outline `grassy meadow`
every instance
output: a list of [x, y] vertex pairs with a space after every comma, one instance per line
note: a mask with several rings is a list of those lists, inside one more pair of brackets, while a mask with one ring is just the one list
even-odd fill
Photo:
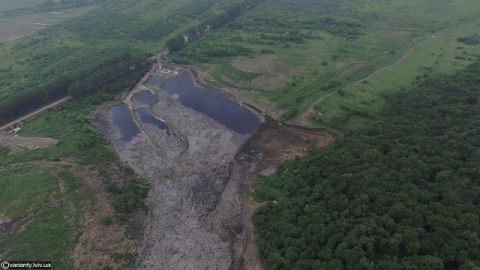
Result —
[[80, 6], [65, 6], [59, 5], [48, 9], [39, 9], [39, 5], [45, 2], [44, 0], [2, 0], [0, 3], [0, 42], [5, 41], [10, 41], [34, 34], [50, 26], [69, 19], [80, 16], [95, 8], [95, 4], [84, 5]]
[[[172, 57], [173, 61], [196, 65], [204, 74], [209, 83], [232, 90], [240, 99], [256, 104], [282, 119], [310, 125], [324, 125], [346, 131], [360, 125], [381, 106], [384, 94], [399, 91], [403, 85], [408, 85], [416, 81], [418, 76], [431, 75], [435, 73], [450, 74], [474, 61], [479, 51], [479, 46], [466, 46], [457, 42], [458, 38], [478, 32], [479, 22], [476, 15], [480, 8], [474, 1], [434, 1], [430, 0], [414, 1], [363, 1], [362, 5], [350, 1], [265, 1], [234, 21]], [[309, 109], [315, 109], [315, 116], [308, 120], [303, 115]], [[366, 83], [351, 85], [372, 74], [376, 73]]]
[[87, 189], [84, 180], [74, 175], [80, 170], [96, 170], [101, 171], [104, 167], [116, 162], [114, 154], [107, 142], [99, 132], [89, 124], [88, 115], [101, 100], [97, 97], [68, 103], [58, 108], [43, 113], [29, 121], [25, 122], [20, 136], [47, 137], [59, 140], [58, 146], [44, 149], [13, 151], [0, 148], [0, 216], [2, 222], [11, 220], [15, 222], [16, 229], [0, 238], [0, 253], [6, 252], [11, 259], [51, 260], [56, 269], [73, 269], [71, 254], [81, 233], [81, 223], [85, 207], [93, 197], [91, 190]]

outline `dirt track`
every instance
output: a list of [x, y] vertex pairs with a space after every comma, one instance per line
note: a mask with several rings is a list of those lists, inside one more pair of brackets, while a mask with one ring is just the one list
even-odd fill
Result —
[[344, 90], [348, 90], [354, 87], [359, 84], [368, 80], [385, 71], [391, 67], [397, 65], [401, 63], [410, 56], [411, 53], [417, 48], [420, 43], [426, 39], [426, 38], [417, 41], [413, 44], [405, 51], [402, 54], [399, 59], [398, 58], [395, 62], [381, 68], [371, 73], [364, 78], [361, 79], [351, 84], [344, 88]]
[[47, 148], [55, 145], [59, 142], [57, 140], [49, 138], [33, 137], [24, 137], [4, 135], [0, 132], [0, 146], [8, 148], [14, 151], [22, 149], [27, 149], [31, 150], [34, 149]]
[[[391, 67], [397, 65], [401, 63], [406, 59], [413, 53], [420, 43], [428, 38], [423, 38], [418, 40], [413, 44], [409, 48], [403, 52], [399, 59], [392, 63], [372, 72], [365, 77], [361, 79], [356, 81], [349, 85], [343, 88], [343, 90], [349, 90], [353, 88], [359, 84], [369, 80], [381, 73], [382, 73]], [[307, 115], [309, 111], [314, 111], [314, 107], [325, 100], [338, 93], [338, 90], [326, 94], [321, 97], [312, 105], [305, 111], [303, 115]]]
[[67, 96], [50, 104], [43, 107], [15, 120], [0, 127], [0, 132], [5, 130], [10, 127], [16, 124], [26, 120], [38, 114], [47, 110], [63, 103], [67, 101], [73, 97], [71, 96]]

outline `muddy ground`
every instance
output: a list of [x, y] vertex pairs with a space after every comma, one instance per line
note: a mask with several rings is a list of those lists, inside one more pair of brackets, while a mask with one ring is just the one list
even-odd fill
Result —
[[34, 137], [30, 137], [12, 136], [5, 133], [0, 132], [0, 146], [10, 149], [12, 151], [18, 151], [24, 149], [32, 150], [35, 149], [46, 148], [54, 146], [59, 142], [54, 139], [48, 138]]
[[[314, 130], [282, 124], [258, 113], [263, 122], [253, 135], [236, 133], [205, 115], [182, 105], [175, 97], [169, 96], [166, 92], [144, 86], [144, 78], [124, 100], [129, 106], [133, 117], [142, 132], [128, 142], [122, 142], [119, 130], [112, 126], [112, 117], [106, 110], [105, 117], [109, 124], [107, 135], [112, 141], [121, 160], [132, 168], [138, 174], [151, 182], [152, 186], [147, 202], [149, 212], [145, 226], [143, 246], [139, 252], [138, 269], [186, 270], [191, 269], [262, 269], [255, 243], [255, 234], [251, 217], [257, 206], [247, 195], [253, 188], [258, 173], [270, 174], [285, 160], [304, 154], [314, 147], [323, 147], [334, 141], [335, 135], [325, 130]], [[155, 126], [139, 122], [134, 109], [139, 105], [131, 102], [132, 93], [146, 89], [155, 92], [159, 102], [149, 107], [151, 113], [164, 120], [174, 132], [173, 136]]]

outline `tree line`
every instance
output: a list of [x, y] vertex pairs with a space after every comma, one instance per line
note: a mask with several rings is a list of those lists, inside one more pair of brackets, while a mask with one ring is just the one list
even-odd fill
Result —
[[215, 16], [196, 26], [189, 29], [182, 34], [171, 38], [166, 42], [166, 46], [168, 47], [171, 52], [177, 52], [183, 49], [187, 45], [192, 42], [200, 38], [209, 32], [213, 29], [219, 28], [231, 21], [235, 19], [239, 16], [258, 5], [262, 0], [244, 0], [244, 1], [228, 5], [220, 15]]

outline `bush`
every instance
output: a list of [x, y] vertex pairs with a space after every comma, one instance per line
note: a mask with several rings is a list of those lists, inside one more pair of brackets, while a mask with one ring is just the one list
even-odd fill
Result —
[[107, 217], [103, 217], [101, 221], [102, 225], [109, 226], [113, 224], [113, 217], [111, 216], [105, 216]]

